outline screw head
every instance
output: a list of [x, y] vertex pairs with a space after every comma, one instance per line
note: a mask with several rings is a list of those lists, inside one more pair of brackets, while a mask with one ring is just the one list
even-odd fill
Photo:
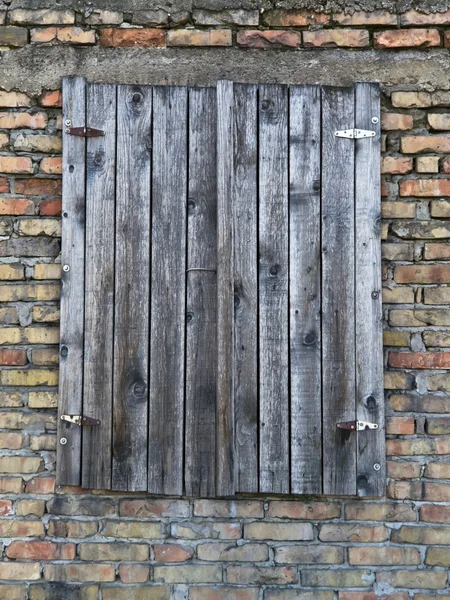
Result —
[[70, 271], [70, 266], [66, 264], [62, 266], [62, 268], [64, 272], [66, 272]]
[[371, 294], [371, 295], [373, 299], [377, 299], [379, 295], [379, 292], [377, 291], [373, 291]]
[[67, 438], [63, 437], [60, 440], [60, 444], [62, 445], [66, 445], [67, 443]]
[[374, 123], [374, 124], [378, 123], [379, 120], [378, 117], [372, 117], [372, 123]]
[[380, 471], [381, 469], [381, 465], [378, 463], [376, 463], [373, 465], [373, 469], [376, 471]]
[[70, 119], [66, 119], [65, 122], [64, 121], [66, 127], [70, 127], [71, 123], [71, 120]]

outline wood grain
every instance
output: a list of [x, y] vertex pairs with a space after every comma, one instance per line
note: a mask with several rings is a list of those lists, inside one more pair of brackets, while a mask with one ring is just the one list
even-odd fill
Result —
[[[189, 152], [187, 272], [186, 306], [186, 379], [185, 460], [185, 493], [190, 496], [210, 497], [215, 495], [215, 473], [216, 455], [215, 451], [217, 366], [217, 275], [216, 271], [217, 253], [216, 132], [216, 91], [212, 88], [189, 89]], [[194, 270], [198, 268], [211, 270]]]
[[321, 268], [320, 225], [321, 151], [321, 106], [320, 89], [317, 85], [290, 88], [289, 175], [289, 285], [290, 341], [291, 447], [291, 492], [298, 494], [322, 494], [322, 472], [321, 341]]
[[84, 379], [83, 415], [100, 420], [102, 425], [93, 427], [83, 426], [82, 447], [82, 487], [94, 489], [111, 489], [112, 435], [113, 355], [114, 292], [115, 203], [116, 141], [116, 85], [89, 84], [87, 88], [87, 126], [104, 131], [104, 137], [87, 138], [86, 157], [86, 246]]
[[[86, 83], [84, 78], [70, 77], [63, 79], [63, 121], [69, 120], [70, 124], [63, 128], [63, 186], [61, 263], [69, 267], [69, 271], [62, 270], [61, 314], [60, 327], [60, 359], [58, 413], [57, 471], [56, 478], [58, 485], [81, 485], [81, 427], [60, 420], [63, 414], [80, 415], [82, 410], [83, 386], [84, 309], [85, 223], [85, 138], [73, 136], [66, 133], [66, 127], [84, 127], [86, 123]], [[58, 441], [65, 437], [67, 442], [64, 446]]]
[[149, 319], [150, 221], [150, 164], [149, 139], [152, 110], [152, 93], [150, 87], [130, 86], [118, 86], [117, 107], [116, 231], [115, 276], [114, 363], [113, 448], [112, 489], [135, 491], [147, 489], [148, 405]]
[[[379, 429], [357, 432], [357, 491], [359, 496], [383, 496], [385, 492], [386, 467], [385, 462], [385, 444], [382, 327], [381, 281], [380, 190], [380, 92], [378, 84], [358, 83], [355, 87], [355, 127], [376, 131], [376, 137], [356, 140], [355, 153], [355, 286], [356, 354], [356, 395], [357, 419], [379, 424]], [[374, 470], [374, 464], [381, 465], [379, 470]], [[379, 120], [375, 123], [371, 122], [373, 117]]]
[[288, 88], [277, 85], [264, 85], [259, 87], [259, 324], [260, 424], [260, 492], [275, 493], [288, 493], [290, 489], [289, 424], [289, 347], [288, 318], [288, 270], [289, 248], [288, 194]]
[[322, 352], [323, 392], [323, 464], [324, 494], [349, 495], [356, 494], [356, 436], [353, 431], [337, 429], [337, 423], [356, 419], [355, 398], [355, 324], [354, 189], [354, 140], [335, 137], [335, 130], [354, 128], [354, 88], [323, 88], [322, 97]]
[[148, 491], [157, 494], [172, 494], [181, 495], [183, 491], [183, 450], [185, 366], [186, 252], [187, 174], [187, 89], [179, 87], [154, 87], [153, 96], [152, 232], [151, 311], [151, 338]]

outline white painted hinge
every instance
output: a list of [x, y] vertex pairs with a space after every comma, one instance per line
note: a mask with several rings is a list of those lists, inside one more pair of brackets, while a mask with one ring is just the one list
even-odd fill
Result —
[[346, 130], [340, 130], [335, 132], [335, 136], [337, 137], [353, 139], [358, 139], [370, 137], [374, 137], [376, 134], [376, 132], [371, 130], [355, 129], [348, 129]]

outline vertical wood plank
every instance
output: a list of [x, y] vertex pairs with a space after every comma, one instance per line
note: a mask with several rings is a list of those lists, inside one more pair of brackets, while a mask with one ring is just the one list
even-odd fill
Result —
[[147, 490], [148, 393], [149, 299], [150, 243], [150, 128], [152, 108], [152, 91], [150, 87], [130, 86], [119, 86], [117, 100], [117, 145], [116, 196], [115, 309], [114, 334], [114, 396], [113, 419], [113, 464], [112, 483], [115, 490]]
[[257, 121], [257, 86], [242, 84], [234, 84], [234, 185], [235, 189], [233, 211], [234, 239], [234, 392], [235, 414], [236, 490], [240, 492], [257, 493], [259, 488], [258, 475], [258, 330], [257, 226], [258, 215], [257, 196], [257, 146], [258, 142]]
[[187, 178], [187, 89], [179, 87], [154, 87], [152, 203], [152, 248], [151, 345], [149, 435], [149, 456], [148, 491], [152, 493], [183, 494], [183, 464], [185, 329], [185, 313]]
[[[377, 423], [380, 427], [376, 430], [362, 431], [357, 433], [357, 491], [359, 496], [383, 496], [385, 492], [385, 443], [382, 332], [380, 211], [380, 92], [378, 84], [360, 83], [355, 85], [355, 127], [376, 131], [376, 137], [356, 140], [355, 159], [355, 211], [356, 215], [355, 248], [355, 274], [356, 362], [356, 389], [357, 419]], [[373, 117], [379, 120], [375, 123], [371, 122]], [[380, 466], [379, 470], [374, 469], [375, 464]]]
[[218, 314], [217, 341], [218, 351], [216, 433], [216, 493], [220, 496], [235, 494], [236, 484], [234, 440], [234, 404], [233, 359], [234, 288], [233, 273], [233, 157], [233, 83], [229, 81], [218, 81], [217, 86], [217, 206], [218, 210], [217, 233], [217, 307]]
[[354, 128], [354, 88], [324, 88], [322, 94], [322, 358], [323, 380], [323, 473], [325, 494], [352, 495], [356, 493], [356, 433], [336, 428], [338, 422], [354, 420], [356, 416], [355, 395], [355, 328], [354, 247], [354, 140], [335, 137], [335, 130]]
[[288, 263], [289, 233], [288, 210], [288, 97], [287, 88], [277, 85], [264, 85], [259, 87], [259, 358], [260, 380], [260, 491], [270, 493], [288, 493], [290, 489], [289, 424], [289, 344], [288, 321]]
[[[79, 485], [81, 481], [81, 427], [61, 421], [61, 414], [80, 415], [82, 410], [83, 386], [84, 301], [85, 231], [85, 138], [68, 135], [63, 126], [63, 206], [61, 263], [70, 267], [69, 271], [62, 271], [61, 315], [60, 332], [60, 365], [58, 411], [57, 478], [58, 485]], [[63, 78], [63, 121], [70, 121], [69, 127], [82, 127], [86, 125], [86, 83], [83, 77]], [[60, 442], [61, 438], [65, 438], [68, 442], [63, 446]]]
[[112, 435], [113, 349], [114, 291], [115, 191], [116, 114], [116, 85], [87, 85], [87, 126], [105, 131], [104, 137], [86, 138], [86, 250], [84, 384], [83, 415], [99, 419], [102, 424], [97, 427], [83, 427], [82, 454], [82, 487], [94, 489], [107, 489], [111, 488]]
[[212, 88], [189, 89], [189, 175], [187, 263], [186, 314], [186, 414], [185, 437], [185, 493], [190, 496], [215, 496], [215, 445], [217, 344], [216, 340], [217, 316], [216, 246], [217, 242], [216, 148], [216, 90]]
[[289, 196], [289, 220], [290, 234], [289, 253], [290, 349], [291, 417], [291, 492], [298, 494], [320, 494], [322, 490], [322, 473], [321, 340], [321, 250], [320, 246], [321, 126], [321, 108], [320, 89], [317, 85], [290, 88], [289, 175], [290, 179]]

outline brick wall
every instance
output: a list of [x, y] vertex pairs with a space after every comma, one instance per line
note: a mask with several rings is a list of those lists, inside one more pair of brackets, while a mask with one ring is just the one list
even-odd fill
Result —
[[[383, 293], [385, 322], [388, 477], [386, 497], [380, 500], [310, 498], [286, 500], [262, 498], [222, 501], [150, 498], [140, 495], [89, 493], [80, 489], [54, 489], [58, 347], [58, 320], [61, 187], [61, 99], [59, 90], [49, 90], [34, 98], [20, 91], [0, 91], [0, 438], [0, 600], [377, 600], [449, 600], [450, 530], [450, 275], [450, 94], [444, 66], [441, 89], [428, 89], [409, 79], [383, 89]], [[0, 11], [0, 47], [19, 54], [25, 45], [190, 46], [282, 47], [293, 53], [322, 47], [365, 48], [414, 48], [425, 54], [428, 47], [450, 45], [450, 12], [423, 14], [413, 11], [398, 15], [382, 11], [349, 15], [275, 10], [172, 13], [156, 10], [126, 14], [111, 11], [31, 10]], [[391, 53], [383, 49], [385, 62]]]

